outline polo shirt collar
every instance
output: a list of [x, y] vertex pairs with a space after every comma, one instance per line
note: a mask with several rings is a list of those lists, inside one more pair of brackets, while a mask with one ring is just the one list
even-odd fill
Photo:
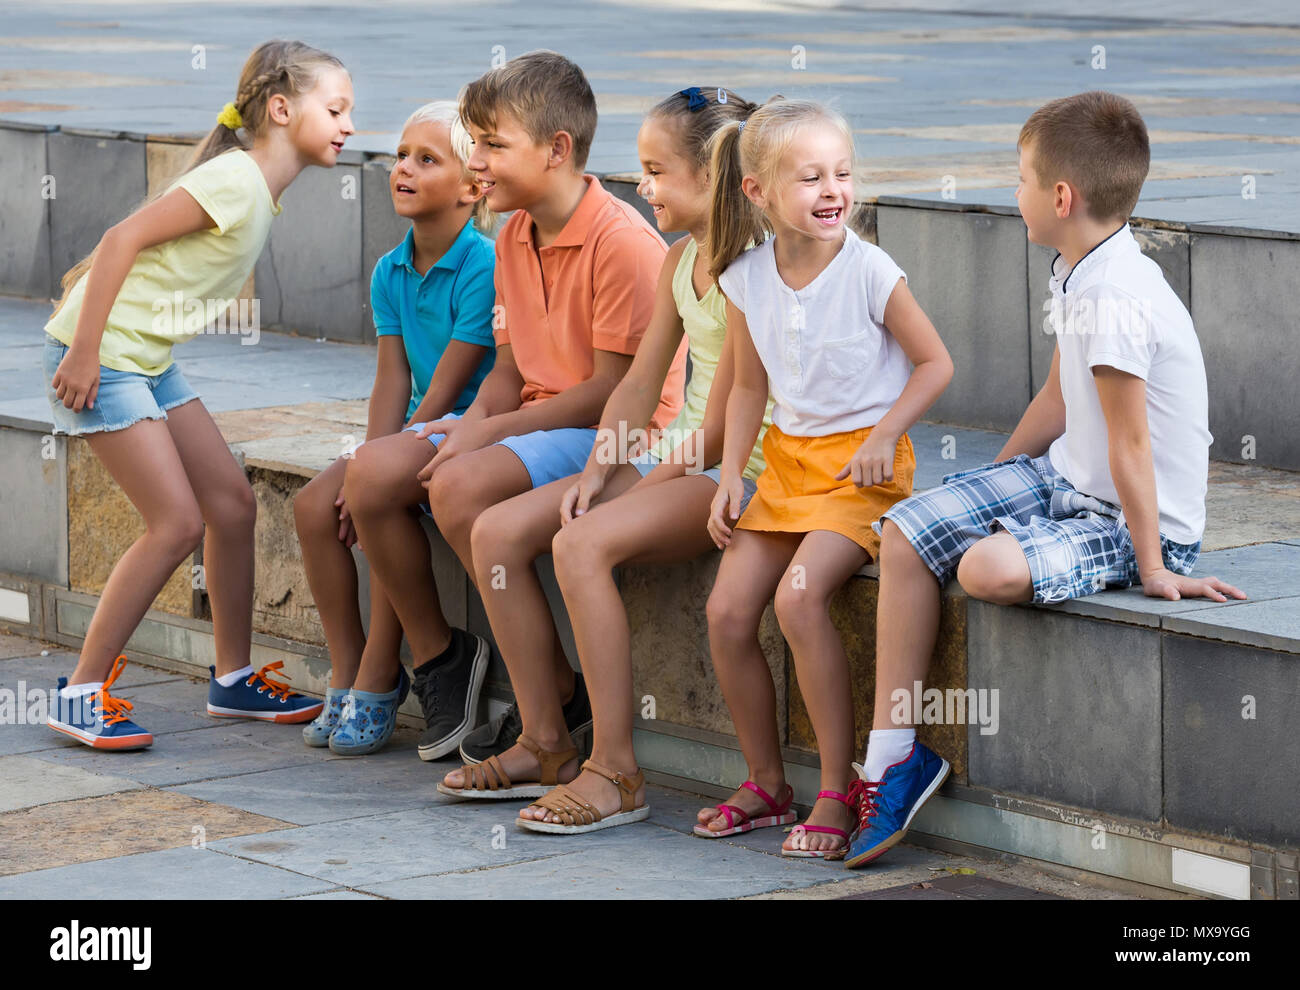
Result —
[[[1062, 295], [1067, 292], [1069, 282], [1074, 279], [1077, 287], [1084, 281], [1083, 274], [1093, 268], [1127, 249], [1136, 243], [1129, 224], [1125, 223], [1122, 227], [1097, 244], [1064, 275], [1058, 274], [1058, 264], [1063, 256], [1058, 252], [1053, 260], [1051, 268], [1053, 286], [1059, 285]], [[1081, 277], [1075, 279], [1076, 274]]]
[[[555, 247], [574, 246], [580, 247], [586, 243], [591, 228], [601, 210], [611, 195], [604, 189], [595, 175], [584, 173], [583, 178], [587, 184], [587, 189], [575, 210], [551, 246]], [[522, 224], [516, 240], [525, 243], [533, 243], [533, 222]]]
[[[473, 220], [470, 219], [444, 254], [429, 270], [440, 269], [457, 270], [470, 247], [473, 237]], [[396, 262], [417, 275], [413, 265], [414, 229], [410, 227], [398, 249]]]

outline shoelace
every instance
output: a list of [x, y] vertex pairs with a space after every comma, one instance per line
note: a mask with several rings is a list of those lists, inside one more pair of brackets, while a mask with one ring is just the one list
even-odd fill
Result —
[[426, 713], [426, 718], [430, 719], [436, 715], [439, 709], [439, 700], [438, 681], [441, 670], [436, 669], [422, 679], [418, 679], [413, 685], [421, 704], [422, 710]]
[[[292, 692], [288, 683], [271, 680], [268, 676], [268, 672], [279, 671], [283, 666], [283, 660], [266, 665], [247, 679], [245, 683], [249, 686], [255, 686], [259, 681], [269, 689], [269, 694], [272, 700], [286, 700]], [[288, 674], [283, 674], [286, 680], [290, 679]]]
[[868, 827], [870, 818], [878, 815], [877, 801], [879, 797], [878, 788], [883, 785], [884, 781], [865, 781], [860, 778], [851, 782], [847, 797], [850, 805], [857, 810], [859, 830]]
[[129, 701], [111, 696], [107, 690], [116, 680], [126, 665], [127, 661], [125, 655], [119, 655], [114, 662], [110, 675], [95, 696], [95, 703], [92, 710], [97, 716], [102, 718], [106, 726], [127, 720], [134, 705]]

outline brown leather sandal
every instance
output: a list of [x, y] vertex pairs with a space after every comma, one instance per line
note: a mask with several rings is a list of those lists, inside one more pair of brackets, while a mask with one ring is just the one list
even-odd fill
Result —
[[621, 811], [603, 818], [596, 806], [566, 785], [559, 785], [538, 800], [534, 804], [561, 818], [561, 822], [549, 822], [520, 818], [516, 822], [522, 828], [538, 832], [558, 834], [579, 834], [644, 820], [651, 814], [648, 804], [635, 805], [635, 791], [645, 783], [641, 770], [630, 776], [609, 769], [588, 759], [581, 766], [581, 770], [590, 770], [610, 780], [620, 791]]
[[558, 784], [558, 773], [565, 763], [578, 757], [579, 751], [574, 747], [561, 752], [546, 751], [524, 733], [516, 741], [536, 757], [540, 765], [540, 781], [513, 783], [497, 756], [492, 756], [480, 764], [461, 766], [460, 771], [465, 785], [460, 788], [453, 788], [440, 781], [436, 787], [440, 793], [464, 798], [497, 799], [535, 798], [544, 795]]

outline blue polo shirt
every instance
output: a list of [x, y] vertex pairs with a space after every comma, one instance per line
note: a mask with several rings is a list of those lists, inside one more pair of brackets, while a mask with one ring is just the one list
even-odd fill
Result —
[[379, 259], [372, 274], [371, 303], [376, 335], [401, 335], [412, 377], [412, 391], [407, 418], [417, 409], [431, 381], [436, 366], [451, 339], [487, 347], [484, 358], [455, 403], [453, 411], [463, 413], [475, 398], [478, 388], [493, 366], [495, 353], [492, 323], [495, 292], [493, 275], [495, 252], [493, 242], [481, 233], [468, 221], [449, 249], [421, 276], [412, 265], [414, 233], [409, 229], [402, 243]]

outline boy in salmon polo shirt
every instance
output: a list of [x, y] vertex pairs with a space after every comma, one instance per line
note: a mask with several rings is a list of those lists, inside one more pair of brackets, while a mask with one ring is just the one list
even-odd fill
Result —
[[[470, 532], [483, 511], [520, 493], [582, 471], [591, 452], [604, 403], [630, 365], [652, 313], [657, 278], [667, 246], [632, 206], [613, 197], [584, 169], [598, 119], [594, 96], [580, 67], [555, 52], [539, 51], [518, 56], [467, 86], [460, 99], [461, 117], [476, 145], [467, 166], [481, 181], [489, 207], [499, 213], [514, 212], [496, 239], [495, 364], [464, 415], [406, 427], [431, 441], [430, 460], [418, 477], [395, 476], [377, 463], [369, 471], [360, 452], [347, 477], [345, 496], [371, 568], [389, 592], [417, 665], [414, 685], [429, 727], [418, 746], [421, 758], [433, 761], [476, 739], [481, 760], [515, 746], [518, 718], [509, 712], [468, 740], [490, 653], [485, 639], [446, 624], [433, 577], [419, 552], [424, 536], [401, 494], [423, 483], [435, 524], [477, 584]], [[582, 732], [592, 719], [581, 676], [572, 671], [557, 636], [552, 645], [556, 686], [570, 732]], [[663, 429], [683, 405], [686, 348], [682, 345], [667, 378], [650, 427]], [[519, 750], [536, 780], [542, 776], [540, 758]], [[526, 580], [529, 576], [501, 574], [500, 580]]]

